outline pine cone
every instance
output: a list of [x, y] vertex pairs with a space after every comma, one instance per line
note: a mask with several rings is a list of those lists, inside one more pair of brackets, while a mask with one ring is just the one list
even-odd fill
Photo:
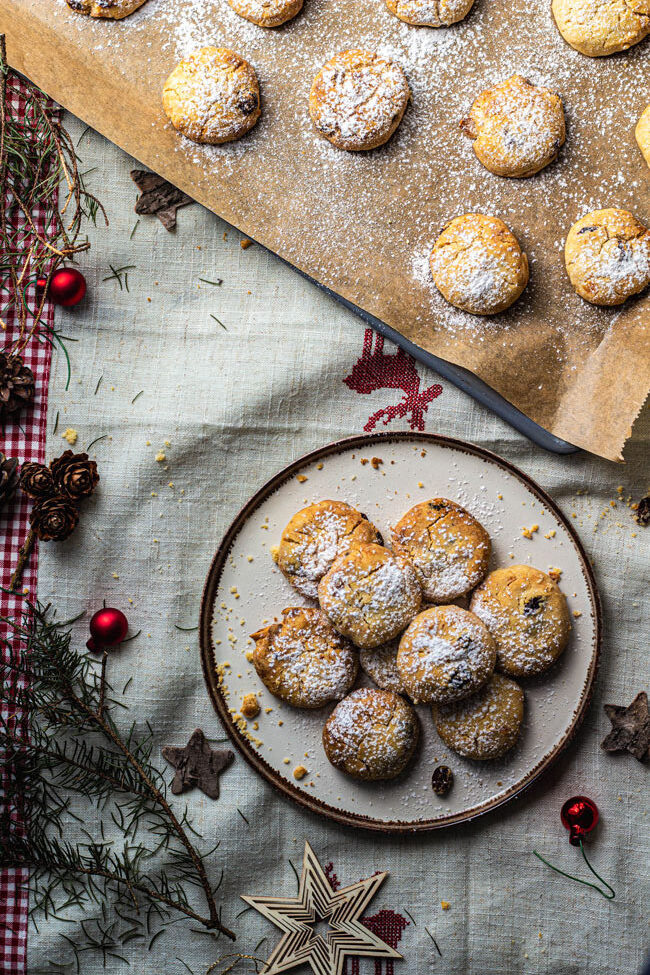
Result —
[[18, 466], [19, 462], [17, 458], [7, 458], [0, 450], [0, 508], [11, 500], [14, 495], [19, 482]]
[[56, 485], [59, 490], [70, 499], [77, 501], [92, 494], [99, 480], [96, 463], [88, 459], [88, 455], [84, 453], [75, 454], [71, 450], [67, 450], [60, 457], [53, 460], [49, 466]]
[[40, 540], [45, 541], [66, 539], [76, 528], [79, 518], [78, 510], [75, 504], [68, 498], [62, 495], [57, 495], [37, 502], [30, 513], [29, 519], [32, 529]]
[[20, 486], [22, 491], [29, 497], [37, 501], [52, 497], [56, 494], [56, 488], [53, 476], [50, 470], [46, 465], [38, 463], [23, 463], [20, 474]]
[[16, 413], [33, 401], [35, 390], [35, 380], [32, 371], [24, 365], [22, 357], [3, 350], [0, 354], [0, 420]]

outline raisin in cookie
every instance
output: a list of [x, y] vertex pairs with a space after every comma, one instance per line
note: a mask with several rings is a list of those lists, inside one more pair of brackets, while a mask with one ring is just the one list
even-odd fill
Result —
[[436, 241], [430, 256], [430, 266], [434, 282], [443, 296], [450, 304], [474, 315], [491, 315], [504, 311], [518, 299], [528, 283], [528, 260], [511, 231], [499, 218], [480, 214], [466, 214], [450, 220]]
[[442, 498], [437, 498], [418, 504], [409, 510], [394, 527], [392, 539], [394, 551], [406, 557], [414, 566], [425, 598], [434, 603], [450, 602], [472, 590], [486, 576], [491, 549], [490, 539], [485, 529], [472, 515], [455, 502]]
[[129, 15], [144, 4], [145, 0], [67, 0], [68, 6], [74, 11], [93, 18], [114, 19], [121, 19]]
[[566, 136], [564, 112], [560, 96], [546, 88], [532, 85], [520, 75], [514, 75], [505, 81], [481, 93], [474, 102], [469, 114], [461, 123], [461, 129], [473, 142], [474, 151], [478, 159], [488, 170], [496, 175], [519, 178], [528, 177], [538, 172], [556, 159]]
[[418, 612], [421, 604], [421, 591], [414, 568], [406, 559], [377, 544], [360, 544], [352, 547], [349, 553], [338, 558], [320, 582], [318, 592], [321, 608], [338, 631], [360, 648], [374, 648], [392, 639], [402, 632]]
[[500, 758], [513, 747], [519, 736], [524, 714], [524, 694], [520, 687], [513, 681], [500, 675], [495, 674], [486, 686], [473, 696], [455, 704], [434, 706], [432, 710], [434, 722], [439, 735], [447, 746], [464, 757], [476, 760], [487, 760]]
[[515, 565], [492, 572], [473, 594], [470, 608], [484, 623], [496, 641], [497, 649], [497, 669], [512, 676], [527, 676], [541, 673], [550, 667], [559, 657], [567, 646], [571, 628], [566, 598], [554, 581], [545, 572], [526, 565]]
[[328, 760], [338, 769], [357, 779], [366, 780], [384, 780], [394, 778], [404, 770], [414, 754], [419, 736], [419, 723], [415, 711], [403, 698], [389, 691], [363, 688], [353, 692], [337, 705], [327, 721], [323, 730], [323, 744]]
[[303, 0], [228, 0], [229, 4], [235, 12], [244, 18], [259, 26], [271, 28], [282, 25], [297, 15], [303, 7]]
[[355, 683], [358, 670], [357, 655], [352, 646], [335, 631], [321, 611], [315, 608], [289, 608], [284, 610], [282, 622], [272, 624], [251, 635], [256, 644], [253, 654], [253, 664], [260, 678], [271, 693], [295, 707], [313, 709], [343, 698]]
[[591, 57], [601, 57], [627, 49], [643, 40], [650, 32], [650, 0], [552, 0], [552, 10], [557, 26], [565, 41], [576, 50]]
[[472, 613], [455, 606], [441, 606], [428, 609], [416, 616], [402, 636], [397, 657], [397, 667], [408, 693], [415, 703], [449, 703], [469, 696], [483, 686], [493, 673], [496, 661], [496, 644], [483, 622]]
[[386, 0], [387, 8], [398, 18], [411, 25], [436, 27], [449, 26], [464, 19], [472, 8], [475, 0]]
[[575, 223], [568, 234], [565, 246], [565, 259], [567, 272], [572, 285], [580, 296], [591, 303], [607, 306], [613, 306], [621, 304], [630, 297], [644, 290], [650, 283], [650, 231], [629, 212], [621, 209], [609, 208], [587, 214]]
[[169, 76], [163, 90], [163, 107], [173, 126], [190, 139], [199, 143], [218, 144], [236, 140], [253, 128], [260, 116], [260, 94], [257, 78], [253, 67], [237, 54], [226, 48], [204, 47], [179, 64]]
[[397, 667], [397, 656], [399, 645], [399, 637], [387, 643], [373, 649], [364, 649], [359, 652], [359, 661], [361, 668], [368, 677], [381, 689], [400, 694], [406, 694], [405, 686]]
[[635, 135], [637, 143], [646, 162], [650, 168], [650, 105], [648, 105], [640, 117], [635, 129]]
[[314, 80], [309, 97], [309, 111], [317, 131], [338, 148], [354, 151], [369, 150], [386, 143], [401, 122], [410, 97], [410, 89], [402, 69], [395, 63], [373, 52], [362, 50], [349, 50], [336, 55], [324, 65]]
[[290, 520], [283, 532], [277, 554], [277, 564], [291, 584], [306, 598], [316, 599], [318, 595], [318, 584], [338, 556], [347, 552], [353, 543], [382, 543], [382, 536], [365, 516], [347, 503], [340, 501], [323, 500], [297, 512]]

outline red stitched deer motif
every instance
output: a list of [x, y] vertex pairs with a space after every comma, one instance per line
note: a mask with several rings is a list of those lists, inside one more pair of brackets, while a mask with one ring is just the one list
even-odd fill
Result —
[[[424, 430], [425, 422], [424, 416], [430, 403], [442, 393], [442, 386], [437, 383], [421, 391], [420, 386], [420, 378], [413, 357], [398, 347], [395, 354], [385, 354], [384, 349], [384, 338], [374, 333], [371, 328], [365, 330], [362, 355], [344, 381], [349, 388], [363, 394], [369, 394], [380, 389], [395, 389], [404, 391], [404, 397], [400, 402], [377, 411], [370, 416], [363, 429], [367, 432], [371, 432], [383, 417], [383, 426], [398, 418], [409, 417], [408, 422], [412, 430]], [[373, 336], [375, 340], [373, 352]]]

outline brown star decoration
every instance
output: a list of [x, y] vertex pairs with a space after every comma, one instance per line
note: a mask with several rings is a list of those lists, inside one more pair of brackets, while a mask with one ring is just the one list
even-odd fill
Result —
[[211, 799], [219, 799], [219, 775], [233, 762], [234, 754], [230, 749], [212, 749], [201, 729], [196, 729], [185, 747], [166, 746], [162, 750], [162, 756], [177, 770], [171, 785], [172, 793], [178, 795], [196, 786]]
[[648, 698], [646, 692], [640, 692], [628, 707], [604, 704], [604, 709], [612, 724], [612, 729], [600, 746], [608, 752], [628, 751], [640, 761], [647, 761], [650, 756], [650, 715], [648, 707]]
[[[362, 914], [388, 875], [384, 872], [334, 892], [321, 865], [309, 844], [306, 842], [298, 896], [291, 898], [242, 896], [242, 899], [284, 932], [282, 937], [265, 964], [264, 975], [275, 975], [308, 963], [316, 975], [341, 975], [346, 955], [398, 959], [403, 956], [367, 928], [360, 919]], [[313, 926], [322, 921], [328, 922], [329, 929], [324, 936]]]

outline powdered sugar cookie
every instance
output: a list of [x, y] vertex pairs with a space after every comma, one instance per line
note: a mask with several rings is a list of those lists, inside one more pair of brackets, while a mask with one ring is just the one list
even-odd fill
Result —
[[649, 167], [650, 165], [650, 105], [648, 105], [640, 117], [635, 130], [635, 135], [637, 143]]
[[621, 304], [627, 299], [645, 289], [650, 283], [650, 231], [644, 226], [627, 210], [608, 208], [587, 214], [575, 223], [568, 234], [565, 246], [565, 259], [567, 272], [572, 285], [580, 296], [586, 300], [598, 305], [613, 306]]
[[303, 7], [303, 0], [228, 0], [229, 5], [242, 17], [262, 27], [276, 27], [295, 17]]
[[519, 736], [524, 714], [524, 693], [514, 681], [495, 674], [486, 686], [475, 695], [458, 703], [433, 707], [433, 718], [439, 735], [448, 747], [465, 757], [476, 760], [487, 760], [500, 758], [513, 747]]
[[451, 25], [464, 19], [472, 8], [474, 0], [385, 0], [389, 10], [400, 19], [412, 25], [438, 27]]
[[272, 624], [251, 635], [256, 644], [253, 654], [253, 663], [259, 676], [271, 693], [295, 707], [311, 709], [319, 708], [328, 703], [342, 699], [354, 684], [358, 670], [357, 654], [348, 642], [337, 633], [320, 610], [306, 607], [284, 609], [282, 622]]
[[392, 135], [401, 121], [410, 97], [409, 85], [401, 68], [395, 63], [373, 52], [362, 50], [349, 50], [336, 55], [324, 65], [314, 80], [309, 97], [310, 115], [318, 132], [339, 148], [353, 151], [368, 150], [384, 144]]
[[643, 40], [650, 32], [650, 0], [552, 0], [552, 10], [558, 29], [569, 45], [584, 54], [593, 57], [604, 56], [627, 49]]
[[337, 630], [360, 648], [374, 648], [396, 637], [416, 615], [421, 605], [421, 591], [414, 568], [406, 559], [377, 544], [360, 544], [352, 547], [349, 553], [338, 558], [329, 571], [320, 581], [318, 592], [321, 608]]
[[318, 583], [339, 555], [346, 553], [353, 543], [382, 543], [382, 536], [365, 516], [347, 503], [340, 501], [324, 500], [310, 505], [293, 516], [284, 530], [278, 550], [277, 563], [287, 578], [298, 591], [307, 598], [316, 599], [318, 595]]
[[335, 767], [353, 777], [362, 780], [384, 780], [394, 778], [402, 772], [413, 756], [419, 737], [419, 722], [414, 710], [403, 698], [392, 692], [374, 689], [363, 688], [355, 691], [338, 704], [327, 721], [323, 730], [323, 744], [328, 759]]
[[254, 127], [260, 115], [260, 94], [257, 78], [253, 67], [237, 54], [226, 48], [204, 47], [179, 64], [169, 76], [163, 90], [163, 107], [172, 124], [184, 135], [198, 143], [219, 144], [238, 139]]
[[461, 506], [444, 498], [437, 498], [416, 505], [402, 517], [393, 530], [393, 549], [411, 562], [415, 569], [425, 598], [436, 603], [449, 602], [469, 592], [484, 578], [487, 571], [491, 548], [489, 536], [481, 524]]
[[528, 281], [528, 261], [511, 231], [499, 218], [480, 214], [466, 214], [450, 220], [436, 242], [430, 256], [430, 266], [435, 284], [447, 301], [458, 308], [476, 315], [491, 315], [505, 310], [513, 304], [522, 293]]
[[461, 129], [473, 142], [473, 148], [478, 159], [488, 170], [497, 175], [520, 178], [533, 175], [555, 160], [565, 140], [565, 121], [561, 97], [547, 88], [534, 86], [520, 75], [514, 75], [505, 81], [481, 93], [474, 102], [468, 116], [461, 123]]
[[472, 613], [455, 606], [441, 606], [428, 609], [416, 616], [402, 636], [397, 657], [397, 666], [407, 691], [415, 703], [447, 703], [467, 697], [484, 685], [493, 673], [497, 653], [495, 641], [481, 620]]
[[542, 673], [556, 661], [567, 646], [571, 628], [566, 598], [557, 585], [546, 572], [524, 565], [517, 565], [493, 571], [474, 592], [469, 609], [483, 621], [495, 640], [497, 648], [497, 669], [513, 676], [527, 676]]
[[129, 15], [144, 4], [147, 0], [66, 0], [70, 8], [74, 11], [93, 18], [116, 19], [121, 19]]
[[361, 668], [372, 681], [381, 689], [400, 694], [406, 694], [405, 686], [397, 667], [397, 656], [399, 645], [399, 637], [384, 645], [371, 649], [364, 649], [359, 651], [359, 661]]

